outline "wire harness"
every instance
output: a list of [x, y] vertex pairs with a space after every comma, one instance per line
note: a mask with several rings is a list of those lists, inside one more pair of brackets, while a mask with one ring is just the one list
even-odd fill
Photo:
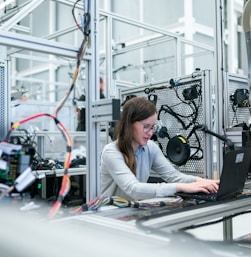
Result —
[[98, 210], [103, 206], [112, 205], [121, 208], [125, 208], [130, 207], [145, 210], [162, 207], [169, 206], [174, 208], [179, 206], [183, 201], [183, 199], [179, 197], [170, 197], [162, 199], [154, 199], [138, 201], [130, 201], [117, 196], [113, 196], [109, 197], [105, 196], [100, 196], [76, 208], [71, 211], [70, 210], [70, 214], [77, 214], [88, 211], [93, 211]]
[[[53, 119], [56, 125], [61, 132], [64, 139], [66, 143], [66, 155], [64, 163], [64, 173], [60, 190], [57, 199], [48, 214], [48, 217], [51, 218], [55, 216], [60, 208], [62, 204], [64, 198], [70, 190], [70, 180], [68, 172], [70, 165], [72, 146], [72, 141], [69, 133], [62, 123], [58, 120], [57, 115], [64, 105], [69, 96], [73, 90], [77, 79], [82, 58], [88, 44], [89, 47], [89, 36], [90, 32], [89, 28], [90, 20], [90, 16], [89, 12], [84, 14], [85, 19], [84, 32], [81, 28], [77, 23], [74, 13], [74, 10], [79, 0], [77, 0], [74, 5], [72, 11], [73, 17], [77, 27], [80, 29], [83, 34], [83, 39], [77, 54], [77, 61], [74, 73], [72, 78], [72, 82], [70, 87], [66, 94], [59, 103], [52, 114], [45, 113], [41, 113], [31, 116], [13, 124], [8, 132], [6, 138], [2, 141], [7, 142], [13, 130], [17, 129], [20, 125], [34, 119], [39, 118], [45, 116]], [[14, 186], [8, 188], [2, 193], [1, 198], [5, 195], [10, 193], [14, 188]]]

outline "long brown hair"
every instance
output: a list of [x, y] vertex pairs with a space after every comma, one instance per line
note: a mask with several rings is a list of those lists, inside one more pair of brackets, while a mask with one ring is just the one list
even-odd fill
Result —
[[118, 139], [118, 147], [121, 152], [124, 156], [125, 162], [132, 172], [136, 175], [136, 162], [134, 152], [132, 146], [132, 140], [133, 124], [137, 121], [141, 121], [148, 118], [156, 113], [156, 108], [154, 104], [150, 101], [142, 97], [135, 97], [130, 99], [124, 104], [120, 120], [116, 125], [115, 130], [115, 138]]

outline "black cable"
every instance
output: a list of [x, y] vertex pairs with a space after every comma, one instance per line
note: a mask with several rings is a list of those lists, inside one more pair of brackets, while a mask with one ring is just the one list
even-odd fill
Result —
[[235, 120], [238, 125], [239, 121], [238, 123], [237, 111], [238, 107], [239, 106], [232, 104], [232, 109], [234, 114], [232, 120], [231, 124], [233, 127], [234, 121]]
[[224, 135], [224, 136], [218, 134], [210, 130], [209, 131], [205, 125], [199, 125], [195, 128], [205, 132], [206, 133], [210, 135], [214, 136], [219, 139], [223, 141], [229, 148], [229, 149], [233, 150], [234, 148], [234, 143], [230, 140]]
[[[180, 101], [179, 105], [180, 104], [183, 104], [182, 103], [188, 106], [189, 106], [192, 111], [189, 115], [183, 115], [174, 111], [173, 108], [175, 106], [172, 106], [172, 107], [166, 104], [161, 106], [159, 111], [159, 115], [163, 110], [168, 113], [172, 116], [176, 118], [179, 123], [181, 123], [182, 126], [184, 130], [186, 130], [192, 126], [197, 120], [200, 106], [202, 101], [201, 90], [196, 89], [198, 93], [199, 99], [198, 103], [197, 105], [193, 99], [189, 100], [184, 100], [179, 96], [177, 87], [175, 87], [171, 89], [174, 89], [176, 96]], [[181, 118], [189, 120], [189, 124], [187, 126], [185, 123]], [[199, 85], [195, 84], [197, 89], [198, 86]]]
[[187, 116], [180, 115], [173, 111], [173, 109], [169, 106], [165, 104], [166, 105], [162, 105], [160, 108], [159, 112], [160, 114], [163, 110], [164, 111], [174, 117], [175, 117], [178, 122], [182, 125], [183, 129], [185, 129], [186, 131], [187, 127], [184, 122], [180, 117], [187, 118]]
[[231, 218], [233, 218], [240, 215], [247, 214], [251, 212], [251, 210], [247, 210], [249, 211], [244, 211], [240, 213], [233, 214], [229, 216], [225, 217], [222, 218], [217, 220], [204, 223], [196, 225], [189, 226], [181, 229], [183, 231], [191, 229], [201, 228], [200, 227], [212, 225], [222, 222]]
[[[196, 140], [194, 140], [198, 143], [198, 147], [192, 147], [197, 150], [190, 157], [190, 159], [195, 160], [201, 160], [203, 157], [203, 149], [201, 148], [201, 144], [200, 139], [196, 131], [196, 123], [198, 118], [199, 112], [199, 108], [201, 105], [202, 101], [201, 86], [198, 81], [192, 86], [197, 88], [196, 89], [196, 98], [198, 98], [198, 102], [197, 105], [195, 101], [191, 96], [191, 99], [182, 99], [178, 92], [178, 88], [176, 87], [172, 87], [170, 88], [174, 90], [176, 96], [180, 101], [181, 102], [174, 106], [170, 106], [167, 104], [161, 105], [161, 106], [158, 113], [158, 120], [160, 120], [161, 114], [162, 112], [167, 113], [172, 116], [181, 124], [183, 129], [188, 130], [192, 125], [193, 127], [189, 134], [187, 139], [188, 139], [193, 135], [194, 135]], [[187, 115], [183, 115], [180, 113], [174, 111], [174, 107], [181, 104], [184, 104], [190, 108], [192, 112]], [[166, 137], [170, 140], [171, 138], [165, 126], [164, 129], [164, 137]], [[158, 137], [160, 137], [159, 135], [154, 137], [154, 140], [158, 142], [158, 143], [161, 147], [162, 150], [163, 148], [161, 142], [159, 142]], [[187, 119], [189, 122], [187, 125], [183, 119]], [[202, 152], [201, 156], [197, 155], [200, 150]]]
[[[194, 126], [194, 127], [191, 131], [187, 138], [187, 140], [193, 135], [195, 136], [196, 140], [196, 141], [198, 144], [198, 146], [197, 147], [193, 147], [191, 148], [196, 149], [196, 151], [191, 155], [189, 159], [195, 160], [199, 160], [203, 159], [203, 149], [202, 149], [200, 140], [198, 135], [196, 131], [196, 126]], [[197, 156], [197, 154], [200, 150], [202, 154], [201, 156]]]

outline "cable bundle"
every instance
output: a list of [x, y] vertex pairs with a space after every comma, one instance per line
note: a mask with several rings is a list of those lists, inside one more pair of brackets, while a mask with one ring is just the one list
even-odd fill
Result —
[[[85, 20], [84, 32], [81, 28], [77, 23], [74, 14], [74, 10], [79, 0], [77, 0], [73, 7], [72, 14], [77, 26], [83, 33], [84, 36], [81, 45], [77, 54], [77, 61], [72, 81], [70, 88], [66, 93], [66, 94], [59, 103], [52, 114], [42, 113], [31, 116], [19, 122], [14, 123], [11, 127], [4, 141], [8, 142], [8, 139], [12, 131], [17, 128], [22, 124], [33, 119], [44, 116], [47, 116], [53, 119], [61, 132], [66, 142], [66, 157], [64, 163], [64, 175], [62, 179], [62, 183], [58, 197], [56, 201], [51, 209], [48, 214], [48, 217], [51, 218], [55, 216], [61, 205], [64, 198], [68, 193], [70, 189], [70, 179], [68, 174], [68, 170], [70, 166], [71, 153], [72, 149], [72, 141], [70, 136], [68, 132], [61, 122], [57, 118], [58, 113], [62, 108], [75, 86], [75, 83], [78, 76], [81, 61], [87, 45], [89, 40], [89, 36], [90, 30], [89, 32], [90, 19], [89, 12], [85, 13], [85, 17], [86, 21]], [[1, 197], [12, 191], [15, 187], [12, 187], [7, 190], [1, 194]], [[93, 206], [92, 208], [99, 208], [97, 202], [97, 207]], [[91, 202], [89, 208], [91, 208], [92, 204]]]
[[76, 209], [70, 212], [70, 214], [77, 214], [82, 212], [89, 211], [97, 210], [101, 207], [107, 205], [112, 205], [116, 206], [120, 208], [124, 208], [128, 207], [137, 208], [143, 210], [151, 209], [159, 207], [164, 207], [169, 206], [174, 208], [179, 206], [183, 201], [180, 197], [170, 198], [158, 200], [159, 199], [148, 201], [149, 200], [141, 201], [130, 201], [117, 196], [108, 197], [103, 196], [99, 197], [98, 197], [91, 201], [82, 205]]
[[58, 198], [57, 199], [53, 206], [50, 210], [48, 214], [48, 217], [51, 218], [56, 214], [61, 206], [62, 202], [64, 198], [68, 193], [70, 189], [70, 179], [68, 174], [66, 172], [63, 177], [62, 183]]
[[97, 210], [102, 206], [106, 205], [110, 205], [112, 202], [111, 198], [110, 197], [100, 196], [102, 197], [98, 197], [80, 206], [76, 209], [70, 212], [71, 214], [75, 214], [80, 213], [86, 211]]
[[[50, 211], [48, 217], [53, 217], [57, 212], [60, 207], [63, 200], [69, 191], [70, 187], [70, 181], [68, 173], [68, 169], [70, 166], [71, 153], [72, 145], [72, 141], [70, 136], [68, 132], [62, 123], [53, 115], [45, 113], [41, 113], [29, 117], [13, 124], [10, 129], [4, 141], [7, 142], [10, 135], [13, 130], [18, 128], [20, 125], [33, 119], [39, 118], [40, 117], [47, 116], [53, 119], [54, 119], [55, 122], [57, 126], [62, 133], [64, 140], [65, 138], [66, 144], [66, 156], [64, 164], [64, 175], [62, 181], [62, 185], [59, 194], [58, 198], [54, 205]], [[14, 188], [15, 187], [10, 188], [13, 190]], [[8, 190], [8, 193], [10, 193], [10, 190]]]
[[145, 200], [137, 202], [137, 206], [133, 206], [136, 208], [136, 207], [143, 210], [156, 208], [163, 207], [168, 207], [168, 206], [172, 208], [178, 207], [183, 201], [183, 199], [179, 197], [174, 197], [174, 198], [158, 199], [154, 200], [154, 199], [149, 201]]

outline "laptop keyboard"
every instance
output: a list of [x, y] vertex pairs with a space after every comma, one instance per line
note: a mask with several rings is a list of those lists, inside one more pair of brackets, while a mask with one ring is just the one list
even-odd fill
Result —
[[216, 201], [217, 199], [217, 193], [215, 193], [207, 194], [202, 192], [196, 193], [186, 193], [178, 192], [180, 193], [176, 193], [176, 195], [181, 196], [179, 197], [194, 199], [209, 201]]
[[193, 194], [192, 198], [204, 200], [209, 201], [216, 201], [217, 199], [217, 193], [205, 194], [207, 193], [197, 193]]

